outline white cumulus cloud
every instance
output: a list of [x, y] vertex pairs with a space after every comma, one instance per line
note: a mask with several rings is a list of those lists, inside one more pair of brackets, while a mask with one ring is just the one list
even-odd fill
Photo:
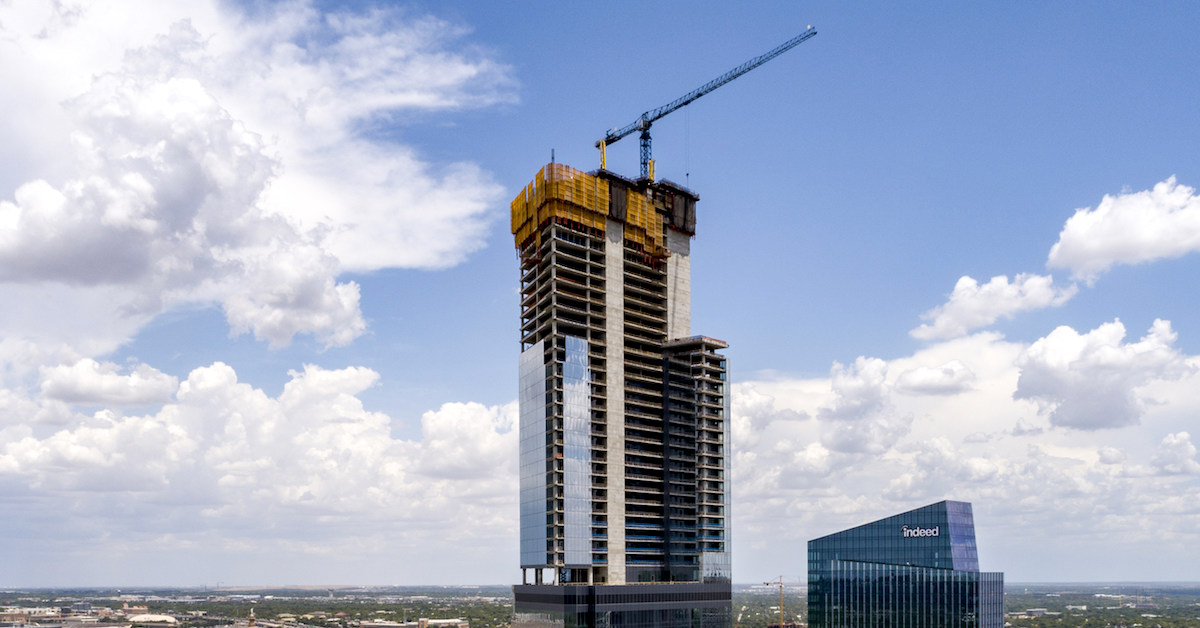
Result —
[[[1005, 569], [1005, 555], [1033, 543], [1050, 548], [1062, 543], [1104, 545], [1126, 555], [1154, 553], [1161, 564], [1186, 572], [1187, 564], [1173, 554], [1200, 541], [1194, 521], [1200, 487], [1194, 481], [1200, 463], [1186, 426], [1200, 409], [1190, 357], [1181, 355], [1169, 325], [1160, 321], [1141, 341], [1126, 341], [1118, 322], [1082, 335], [1065, 328], [1032, 345], [1009, 341], [995, 333], [981, 333], [929, 344], [912, 355], [890, 360], [861, 358], [851, 365], [835, 365], [828, 378], [791, 380], [777, 376], [734, 386], [735, 421], [742, 420], [734, 449], [734, 521], [742, 560], [781, 567], [803, 559], [804, 540], [942, 499], [961, 499], [975, 503], [976, 524], [987, 549], [981, 556], [984, 568]], [[1090, 395], [1104, 395], [1108, 388], [1133, 392], [1140, 429], [1045, 429], [1054, 424], [1050, 414]], [[1029, 386], [1034, 362], [1058, 378], [1055, 396], [1033, 400], [1013, 395], [1019, 386]], [[1025, 563], [1049, 570], [1061, 555], [1053, 554]], [[1094, 420], [1116, 422], [1128, 419], [1119, 406]], [[1144, 516], [1158, 512], [1154, 531], [1145, 531]], [[1046, 530], [1013, 537], [1001, 531], [1013, 529]], [[783, 409], [811, 419], [804, 421], [786, 420]], [[1069, 338], [1085, 347], [1068, 350]]]
[[1126, 454], [1117, 447], [1109, 446], [1103, 446], [1097, 452], [1099, 461], [1103, 464], [1109, 465], [1114, 464], [1118, 464], [1124, 462], [1127, 458]]
[[41, 388], [42, 394], [49, 398], [76, 404], [125, 406], [130, 405], [144, 405], [167, 402], [178, 388], [178, 380], [146, 364], [139, 364], [126, 375], [121, 374], [119, 365], [109, 362], [101, 363], [89, 358], [84, 358], [73, 364], [42, 368]]
[[1091, 282], [1115, 264], [1137, 264], [1165, 258], [1175, 258], [1200, 249], [1200, 197], [1193, 188], [1178, 183], [1173, 175], [1149, 190], [1123, 193], [1115, 196], [1105, 195], [1095, 209], [1081, 208], [1065, 223], [1057, 241], [1051, 249], [1047, 263], [1048, 267], [1069, 269], [1075, 278]]
[[515, 536], [515, 441], [512, 405], [448, 404], [421, 417], [421, 435], [405, 435], [400, 420], [365, 408], [359, 397], [380, 379], [371, 369], [303, 367], [276, 397], [245, 382], [224, 362], [170, 375], [137, 360], [118, 364], [103, 358], [171, 310], [220, 309], [232, 334], [247, 334], [279, 348], [307, 335], [326, 347], [347, 345], [366, 332], [359, 286], [344, 274], [390, 268], [432, 269], [453, 266], [481, 247], [499, 206], [500, 186], [477, 165], [451, 157], [437, 163], [404, 142], [409, 127], [450, 122], [455, 112], [514, 101], [512, 72], [460, 25], [402, 8], [325, 10], [306, 0], [241, 5], [214, 0], [172, 4], [147, 0], [16, 0], [0, 4], [0, 146], [0, 440], [0, 494], [24, 512], [4, 537], [5, 551], [39, 545], [38, 551], [88, 552], [97, 559], [79, 568], [101, 570], [141, 551], [190, 552], [201, 563], [261, 551], [271, 564], [282, 556], [314, 555], [357, 562], [389, 552], [393, 564], [423, 564], [448, 541], [467, 555]]
[[1200, 461], [1196, 459], [1197, 448], [1191, 441], [1189, 432], [1179, 432], [1165, 436], [1160, 444], [1158, 450], [1152, 460], [1152, 464], [1163, 473], [1172, 474], [1200, 474]]
[[905, 371], [896, 378], [896, 389], [900, 392], [915, 394], [952, 395], [967, 390], [976, 378], [975, 374], [964, 364], [958, 360], [952, 360], [944, 364], [936, 367], [923, 366]]
[[[393, 437], [391, 417], [365, 409], [358, 395], [378, 382], [378, 373], [359, 367], [331, 370], [309, 365], [294, 373], [277, 398], [238, 380], [236, 372], [223, 362], [193, 370], [179, 386], [175, 399], [153, 414], [126, 417], [107, 410], [43, 437], [24, 430], [0, 431], [0, 482], [11, 496], [23, 493], [25, 514], [13, 525], [50, 525], [38, 532], [52, 538], [88, 543], [90, 539], [66, 528], [77, 524], [49, 516], [67, 507], [88, 513], [87, 520], [120, 542], [155, 539], [166, 549], [178, 550], [197, 542], [212, 542], [211, 552], [227, 554], [248, 546], [283, 547], [311, 555], [332, 551], [363, 552], [384, 541], [395, 545], [387, 551], [413, 553], [457, 537], [471, 542], [516, 533], [516, 464], [515, 403], [500, 407], [453, 403], [424, 414], [420, 439]], [[115, 375], [115, 366], [82, 363], [47, 373], [48, 381], [81, 384], [99, 381], [99, 394], [120, 398], [134, 377]]]
[[1178, 378], [1191, 370], [1184, 356], [1173, 346], [1176, 336], [1168, 321], [1156, 320], [1145, 337], [1134, 343], [1124, 343], [1125, 327], [1117, 320], [1083, 334], [1063, 325], [1031, 345], [1018, 361], [1022, 372], [1013, 398], [1034, 400], [1053, 425], [1085, 430], [1120, 427], [1138, 423], [1144, 411], [1144, 402], [1138, 397], [1137, 388], [1155, 380]]
[[835, 397], [833, 403], [820, 409], [817, 415], [823, 426], [822, 443], [831, 450], [850, 453], [882, 453], [908, 432], [913, 417], [898, 413], [891, 402], [891, 385], [887, 380], [887, 363], [882, 359], [859, 357], [850, 367], [835, 362], [831, 371], [831, 384]]
[[964, 484], [981, 484], [995, 481], [1000, 473], [1000, 467], [988, 457], [966, 455], [946, 439], [939, 437], [915, 444], [911, 468], [890, 482], [886, 491], [887, 496], [894, 500], [933, 501], [957, 491], [962, 491]]
[[507, 68], [464, 40], [463, 27], [402, 10], [322, 13], [306, 2], [268, 3], [251, 15], [225, 3], [83, 2], [45, 3], [21, 0], [0, 6], [0, 77], [9, 88], [0, 93], [0, 137], [5, 143], [0, 193], [0, 290], [29, 303], [102, 302], [81, 325], [83, 333], [29, 311], [0, 316], [0, 333], [110, 350], [159, 313], [186, 304], [220, 305], [235, 333], [249, 332], [275, 346], [288, 345], [297, 334], [310, 334], [327, 346], [345, 345], [365, 331], [356, 283], [337, 279], [341, 273], [390, 267], [437, 268], [454, 265], [480, 246], [499, 187], [472, 163], [430, 164], [397, 140], [407, 119], [435, 112], [490, 105], [512, 99]]
[[981, 286], [973, 277], [963, 276], [958, 280], [947, 302], [921, 315], [923, 319], [931, 321], [910, 331], [911, 336], [924, 340], [947, 339], [964, 335], [975, 329], [992, 324], [1001, 317], [1010, 318], [1017, 313], [1061, 305], [1071, 299], [1077, 292], [1076, 285], [1060, 288], [1053, 286], [1053, 277], [1031, 274], [1018, 274], [1010, 284], [1008, 276], [997, 276]]

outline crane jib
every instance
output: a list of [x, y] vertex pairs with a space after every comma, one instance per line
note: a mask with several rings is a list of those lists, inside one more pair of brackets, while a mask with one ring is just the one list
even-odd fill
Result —
[[642, 148], [641, 153], [641, 177], [648, 177], [650, 154], [649, 146], [650, 142], [648, 131], [653, 122], [690, 103], [769, 61], [817, 34], [813, 27], [809, 26], [807, 30], [764, 54], [750, 60], [721, 75], [689, 93], [661, 107], [644, 112], [636, 121], [624, 127], [613, 129], [607, 132], [604, 138], [596, 142], [596, 147], [601, 149], [601, 168], [605, 168], [604, 147], [625, 137], [636, 131], [641, 131]]

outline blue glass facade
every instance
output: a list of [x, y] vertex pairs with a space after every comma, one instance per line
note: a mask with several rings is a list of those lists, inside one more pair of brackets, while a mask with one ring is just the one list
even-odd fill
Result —
[[[547, 473], [561, 469], [563, 477], [562, 507], [564, 526], [563, 550], [567, 567], [589, 567], [591, 563], [591, 468], [590, 403], [587, 341], [568, 335], [564, 340], [564, 355], [561, 378], [561, 411], [555, 401], [560, 399], [551, 393], [551, 386], [556, 380], [553, 361], [548, 364], [543, 340], [522, 351], [519, 367], [520, 447], [521, 566], [541, 566], [551, 562], [548, 556], [554, 549], [554, 540], [550, 531], [555, 518], [547, 505], [554, 503], [547, 481]], [[548, 425], [560, 412], [562, 418], [561, 443], [553, 443], [555, 436]], [[560, 444], [562, 451], [547, 458], [547, 447], [557, 451]]]
[[873, 626], [936, 628], [942, 626], [1000, 628], [1003, 624], [1003, 574], [980, 572], [971, 505], [965, 502], [944, 501], [813, 540], [808, 542], [809, 622], [812, 628], [850, 628]]
[[[705, 517], [703, 511], [700, 521], [702, 541], [706, 541], [700, 556], [700, 569], [702, 582], [732, 582], [732, 535], [731, 526], [727, 525], [729, 512], [732, 507], [731, 498], [732, 494], [730, 482], [732, 456], [724, 455], [722, 461], [722, 468], [718, 477], [723, 481], [721, 485], [724, 510], [720, 519]], [[720, 394], [722, 398], [723, 422], [721, 420], [722, 442], [731, 444], [731, 395], [725, 394], [725, 384], [728, 380], [728, 365], [723, 363], [725, 370], [721, 375], [722, 379], [721, 384], [710, 384], [707, 390]]]
[[547, 486], [546, 477], [548, 462], [545, 454], [547, 435], [547, 374], [544, 341], [538, 341], [521, 353], [519, 363], [519, 414], [520, 532], [520, 554], [522, 567], [546, 564], [551, 540], [548, 534]]
[[591, 457], [589, 376], [588, 367], [588, 342], [582, 338], [566, 336], [562, 383], [563, 391], [563, 458], [565, 539], [564, 537], [565, 567], [590, 568], [592, 560], [591, 549]]

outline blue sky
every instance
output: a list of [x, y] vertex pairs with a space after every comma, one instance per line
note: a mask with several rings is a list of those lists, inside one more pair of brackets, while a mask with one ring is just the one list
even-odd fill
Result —
[[[108, 584], [504, 583], [517, 579], [515, 473], [516, 259], [508, 229], [508, 202], [551, 157], [585, 171], [599, 165], [595, 139], [814, 25], [819, 36], [654, 125], [657, 175], [691, 186], [701, 197], [693, 256], [693, 331], [727, 340], [734, 376], [735, 580], [803, 577], [805, 540], [945, 498], [974, 501], [983, 567], [1016, 581], [1193, 579], [1200, 540], [1199, 320], [1194, 286], [1200, 246], [1197, 13], [1189, 3], [920, 4], [670, 3], [544, 4], [193, 3], [188, 8], [129, 2], [64, 2], [58, 12], [30, 1], [0, 8], [4, 119], [0, 131], [0, 347], [0, 552], [18, 561], [0, 587]], [[636, 138], [609, 148], [610, 168], [636, 174]]]

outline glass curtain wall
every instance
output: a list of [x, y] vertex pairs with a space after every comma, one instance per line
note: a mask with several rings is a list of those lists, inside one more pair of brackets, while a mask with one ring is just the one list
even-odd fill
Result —
[[547, 386], [547, 369], [545, 363], [544, 341], [539, 341], [521, 353], [519, 363], [519, 408], [520, 420], [519, 431], [520, 445], [519, 456], [520, 478], [520, 550], [522, 567], [540, 567], [548, 564], [549, 540], [547, 536], [546, 454]]
[[1003, 574], [979, 572], [971, 504], [948, 500], [808, 541], [809, 619], [811, 628], [904, 627], [936, 628], [944, 626], [1001, 628], [1003, 621]]
[[1000, 603], [1003, 582], [1001, 573], [986, 573], [848, 561], [833, 561], [830, 567], [829, 579], [816, 615], [810, 609], [810, 625], [831, 628], [873, 627], [904, 628], [943, 628], [960, 627], [999, 628], [999, 623], [989, 618], [1002, 618], [1002, 613], [994, 612]]
[[567, 336], [565, 340], [565, 357], [563, 367], [564, 483], [565, 564], [570, 567], [591, 567], [591, 491], [590, 378], [588, 367], [588, 342], [582, 338]]

